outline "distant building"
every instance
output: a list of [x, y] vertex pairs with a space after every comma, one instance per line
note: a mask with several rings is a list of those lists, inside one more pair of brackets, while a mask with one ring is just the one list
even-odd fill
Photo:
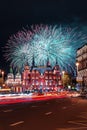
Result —
[[6, 79], [5, 84], [10, 88], [11, 88], [12, 91], [17, 93], [22, 92], [22, 80], [21, 82], [22, 78], [21, 80], [21, 75], [18, 71], [16, 75], [13, 74], [13, 71], [11, 67], [10, 68], [10, 73], [8, 73], [7, 77], [7, 81]]
[[77, 52], [77, 58], [76, 59], [78, 63], [77, 66], [77, 80], [82, 86], [86, 86], [87, 88], [87, 44], [85, 44], [85, 45], [78, 49]]

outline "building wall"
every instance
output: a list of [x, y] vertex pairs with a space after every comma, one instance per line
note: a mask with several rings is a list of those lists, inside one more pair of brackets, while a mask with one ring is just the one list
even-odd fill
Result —
[[[13, 89], [11, 90], [18, 93], [20, 92], [33, 89], [43, 89], [43, 90], [47, 88], [52, 89], [52, 88], [54, 89], [55, 87], [62, 86], [61, 76], [60, 71], [58, 66], [55, 66], [53, 69], [49, 67], [48, 68], [37, 68], [37, 67], [31, 70], [30, 70], [31, 68], [27, 65], [25, 65], [24, 70], [22, 73], [22, 74], [21, 76], [18, 72], [14, 77], [14, 74], [13, 73], [9, 73], [7, 77], [6, 83], [7, 85], [8, 86]], [[40, 70], [42, 69], [42, 71]]]
[[43, 89], [49, 87], [49, 89], [53, 87], [57, 87], [61, 85], [62, 85], [60, 72], [59, 69], [60, 68], [54, 68], [54, 70], [51, 69], [49, 70], [46, 69], [44, 72], [45, 73], [40, 73], [39, 70], [36, 69], [31, 71], [31, 73], [29, 69], [28, 68], [26, 72], [26, 66], [23, 73], [23, 85], [25, 89], [32, 89], [30, 88], [35, 89], [37, 89], [35, 88], [40, 89], [40, 87]]
[[85, 45], [79, 49], [77, 51], [77, 62], [79, 63], [78, 67], [77, 78], [78, 76], [78, 81], [80, 81], [82, 86], [85, 85], [83, 86], [87, 86], [87, 44]]

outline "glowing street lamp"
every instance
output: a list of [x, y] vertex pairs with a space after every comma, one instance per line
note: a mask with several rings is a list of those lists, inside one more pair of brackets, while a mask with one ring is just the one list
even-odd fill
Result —
[[76, 65], [77, 69], [77, 76], [78, 74], [78, 69], [79, 63], [77, 61]]
[[4, 71], [2, 71], [2, 77], [4, 77]]
[[62, 71], [63, 76], [62, 77], [63, 85], [64, 87], [64, 75], [65, 71]]
[[1, 81], [0, 81], [2, 85], [4, 82], [4, 70], [3, 72], [0, 68], [0, 75]]
[[[82, 82], [82, 77], [79, 77], [78, 70], [79, 62], [76, 62], [76, 80], [77, 82], [81, 81]], [[80, 84], [82, 85], [82, 83]]]
[[2, 75], [3, 80], [4, 78], [4, 71], [0, 70], [0, 71]]
[[62, 71], [63, 77], [65, 72], [66, 71]]

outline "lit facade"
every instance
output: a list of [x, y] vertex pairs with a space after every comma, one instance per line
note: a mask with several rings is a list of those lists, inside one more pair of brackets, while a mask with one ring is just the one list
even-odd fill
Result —
[[82, 86], [86, 86], [87, 88], [87, 44], [85, 44], [85, 45], [78, 49], [77, 52], [77, 63], [78, 61], [77, 68], [77, 81], [80, 82]]
[[27, 65], [25, 65], [24, 70], [22, 76], [22, 80], [23, 90], [25, 90], [38, 89], [38, 90], [42, 89], [43, 91], [47, 89], [49, 90], [53, 90], [59, 88], [57, 87], [62, 87], [61, 72], [60, 74], [59, 66], [57, 65], [53, 68], [50, 67], [52, 66], [47, 66], [33, 67], [32, 69]]
[[22, 81], [21, 74], [18, 72], [15, 76], [13, 73], [12, 68], [9, 74], [8, 72], [7, 79], [5, 82], [5, 83], [7, 86], [7, 87], [11, 88], [12, 92], [14, 92], [18, 93], [22, 92]]
[[12, 91], [17, 93], [24, 92], [30, 90], [39, 90], [43, 91], [48, 90], [46, 91], [55, 90], [57, 91], [57, 89], [62, 87], [62, 82], [60, 70], [58, 65], [56, 64], [53, 68], [49, 65], [36, 67], [35, 65], [34, 67], [34, 64], [30, 67], [27, 63], [24, 67], [24, 69], [21, 75], [19, 72], [15, 75], [13, 73], [12, 68], [9, 74], [8, 72], [6, 83], [5, 81], [5, 84], [9, 87], [10, 87]]

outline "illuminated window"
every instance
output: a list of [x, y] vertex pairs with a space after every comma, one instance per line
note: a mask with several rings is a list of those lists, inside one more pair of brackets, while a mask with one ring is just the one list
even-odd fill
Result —
[[50, 79], [52, 79], [51, 75], [49, 78]]
[[46, 79], [48, 79], [47, 75], [45, 78]]

